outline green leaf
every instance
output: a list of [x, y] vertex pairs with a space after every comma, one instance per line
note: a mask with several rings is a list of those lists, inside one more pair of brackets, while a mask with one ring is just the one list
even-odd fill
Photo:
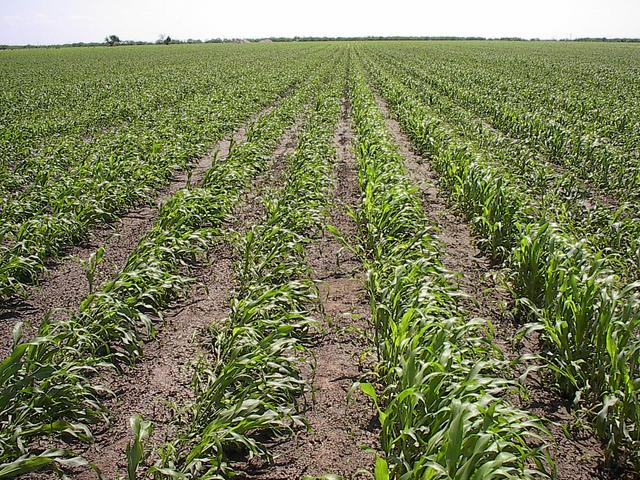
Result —
[[389, 470], [387, 462], [383, 457], [377, 457], [375, 462], [374, 475], [375, 480], [389, 480]]

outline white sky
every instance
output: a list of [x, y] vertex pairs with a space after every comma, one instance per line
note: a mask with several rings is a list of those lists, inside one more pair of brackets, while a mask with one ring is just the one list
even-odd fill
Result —
[[387, 0], [322, 0], [314, 2], [299, 0], [0, 0], [0, 44], [49, 44], [82, 41], [101, 41], [105, 35], [114, 33], [124, 40], [156, 40], [161, 32], [182, 39], [190, 38], [292, 36], [331, 36], [400, 35], [433, 36], [443, 35], [496, 37], [507, 36], [553, 38], [582, 37], [640, 37], [640, 0]]

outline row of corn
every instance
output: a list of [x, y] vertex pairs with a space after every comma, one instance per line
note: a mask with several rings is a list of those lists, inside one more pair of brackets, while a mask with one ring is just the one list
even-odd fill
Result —
[[605, 441], [611, 460], [621, 463], [628, 462], [640, 463], [640, 346], [640, 301], [637, 282], [626, 284], [617, 278], [602, 251], [595, 251], [560, 225], [551, 223], [531, 209], [528, 195], [510, 182], [480, 156], [464, 137], [455, 135], [419, 97], [419, 93], [405, 86], [402, 81], [387, 74], [378, 66], [370, 62], [368, 67], [374, 82], [416, 147], [427, 157], [440, 176], [442, 184], [470, 219], [481, 238], [486, 252], [509, 267], [511, 285], [524, 317], [530, 321], [523, 333], [538, 331], [541, 337], [545, 364], [562, 392], [591, 420], [599, 436]]
[[0, 477], [11, 477], [17, 474], [47, 468], [58, 470], [63, 466], [83, 462], [69, 451], [55, 447], [68, 440], [92, 442], [92, 431], [107, 422], [108, 414], [103, 404], [110, 392], [100, 385], [100, 373], [109, 370], [121, 371], [141, 356], [144, 342], [154, 335], [156, 325], [162, 321], [162, 311], [187, 292], [193, 282], [187, 272], [215, 242], [223, 241], [223, 224], [257, 174], [265, 170], [283, 132], [302, 112], [323, 77], [318, 74], [250, 127], [245, 142], [233, 145], [226, 160], [214, 162], [202, 185], [181, 190], [162, 206], [158, 220], [137, 246], [118, 275], [84, 300], [78, 313], [63, 321], [43, 323], [36, 338], [22, 343], [17, 328], [14, 350], [0, 365]]
[[357, 140], [356, 145], [359, 184], [363, 193], [362, 204], [356, 216], [365, 253], [379, 367], [377, 384], [361, 384], [362, 390], [373, 398], [377, 406], [381, 429], [380, 438], [385, 457], [377, 460], [375, 468], [376, 478], [423, 479], [545, 478], [552, 467], [544, 448], [538, 448], [545, 431], [541, 424], [529, 414], [510, 405], [502, 398], [514, 385], [496, 374], [502, 367], [489, 343], [483, 339], [483, 322], [469, 319], [459, 304], [459, 294], [440, 260], [440, 247], [427, 220], [417, 189], [408, 180], [401, 157], [386, 130], [384, 120], [360, 71], [356, 72], [351, 84], [350, 95]]

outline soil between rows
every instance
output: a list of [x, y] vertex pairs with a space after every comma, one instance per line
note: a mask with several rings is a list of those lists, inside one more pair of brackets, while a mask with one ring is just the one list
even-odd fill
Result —
[[[310, 407], [305, 414], [310, 429], [300, 431], [293, 437], [271, 447], [275, 464], [254, 466], [245, 473], [250, 479], [289, 480], [333, 474], [349, 479], [370, 478], [365, 472], [372, 472], [374, 456], [364, 448], [378, 448], [378, 432], [377, 415], [371, 402], [358, 391], [348, 398], [352, 385], [366, 372], [365, 357], [371, 341], [367, 336], [370, 329], [369, 299], [364, 285], [365, 277], [360, 260], [344, 249], [336, 238], [326, 233], [307, 248], [307, 256], [319, 289], [324, 315], [319, 315], [320, 328], [325, 331], [309, 349], [315, 363], [315, 370], [305, 369], [305, 377], [311, 382], [312, 390], [304, 399]], [[335, 196], [329, 212], [329, 223], [337, 228], [350, 241], [354, 241], [357, 231], [355, 223], [346, 213], [346, 206], [357, 208], [360, 202], [353, 152], [353, 132], [350, 125], [348, 104], [344, 103], [341, 117], [335, 136], [338, 158], [334, 172]]]
[[[376, 94], [376, 103], [384, 116], [387, 128], [405, 160], [405, 166], [412, 181], [422, 192], [425, 211], [431, 221], [439, 230], [437, 236], [442, 243], [442, 260], [445, 267], [456, 275], [455, 279], [460, 290], [469, 297], [463, 302], [466, 310], [474, 316], [488, 319], [495, 328], [495, 341], [508, 359], [515, 360], [524, 354], [540, 352], [540, 348], [532, 341], [517, 345], [512, 341], [519, 327], [507, 311], [511, 301], [509, 293], [494, 281], [494, 269], [490, 259], [483, 254], [478, 247], [476, 238], [463, 214], [456, 210], [438, 185], [439, 176], [431, 168], [428, 161], [416, 153], [411, 143], [381, 97]], [[559, 396], [542, 376], [530, 375], [527, 382], [528, 398], [513, 395], [509, 399], [515, 406], [528, 410], [542, 419], [552, 434], [551, 454], [556, 463], [558, 480], [585, 480], [618, 478], [615, 474], [607, 470], [603, 463], [605, 457], [603, 448], [598, 439], [586, 431], [575, 431], [573, 440], [566, 437], [563, 427], [570, 427], [574, 423], [569, 408], [569, 402]]]
[[297, 117], [292, 126], [285, 131], [273, 155], [266, 172], [256, 178], [254, 183], [245, 194], [245, 198], [240, 204], [236, 206], [230, 226], [232, 230], [243, 233], [250, 227], [260, 222], [266, 214], [264, 204], [260, 199], [267, 189], [280, 187], [286, 166], [287, 157], [293, 153], [297, 145], [300, 132], [306, 120], [308, 112], [304, 112]]

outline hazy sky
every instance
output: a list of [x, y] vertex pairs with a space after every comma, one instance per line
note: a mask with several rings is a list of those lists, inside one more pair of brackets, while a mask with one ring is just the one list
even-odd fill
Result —
[[115, 33], [122, 39], [155, 40], [162, 33], [181, 39], [189, 38], [291, 36], [446, 35], [499, 37], [504, 36], [559, 38], [586, 36], [640, 37], [640, 0], [387, 0], [321, 0], [317, 1], [287, 0], [0, 0], [0, 44], [40, 44], [100, 41], [108, 34]]

